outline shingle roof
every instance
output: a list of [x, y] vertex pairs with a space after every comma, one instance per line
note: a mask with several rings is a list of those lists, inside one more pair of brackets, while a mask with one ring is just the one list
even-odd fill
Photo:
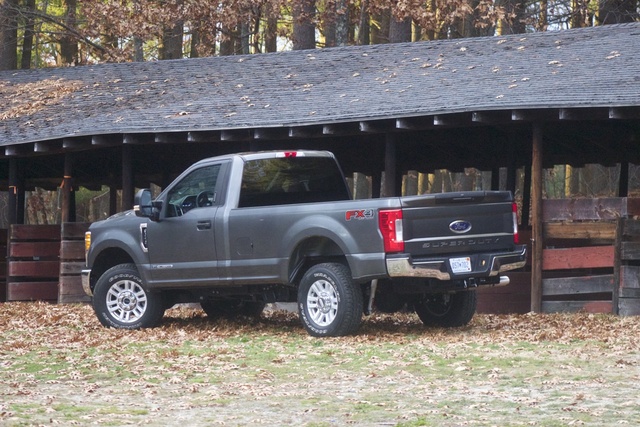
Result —
[[216, 57], [154, 62], [107, 64], [81, 67], [0, 72], [0, 146], [69, 137], [106, 134], [217, 130], [297, 126], [478, 111], [542, 108], [619, 107], [640, 105], [640, 23], [561, 31], [483, 38], [362, 46], [241, 56]]

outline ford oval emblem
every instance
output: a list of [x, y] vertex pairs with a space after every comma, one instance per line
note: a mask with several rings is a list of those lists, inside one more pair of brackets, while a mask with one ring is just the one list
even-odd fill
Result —
[[450, 223], [449, 227], [451, 231], [455, 233], [460, 234], [466, 233], [470, 231], [472, 227], [472, 225], [469, 221], [461, 220], [457, 220]]

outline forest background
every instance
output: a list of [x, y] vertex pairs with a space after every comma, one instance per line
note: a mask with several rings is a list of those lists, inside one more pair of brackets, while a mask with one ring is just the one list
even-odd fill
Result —
[[[108, 62], [145, 61], [259, 53], [332, 47], [517, 34], [640, 21], [640, 0], [276, 0], [0, 0], [0, 71], [48, 67], [77, 66]], [[555, 166], [545, 170], [544, 198], [615, 196], [622, 167], [618, 165]], [[425, 184], [417, 185], [419, 192], [434, 192], [485, 189], [490, 179], [486, 172], [470, 168], [460, 172], [437, 170], [427, 174], [408, 172], [406, 189], [410, 192], [412, 178]], [[60, 193], [37, 188], [27, 195], [26, 223], [37, 224], [57, 223], [60, 218]], [[96, 193], [80, 189], [76, 190], [77, 221], [93, 221], [103, 218], [108, 211], [109, 189]], [[629, 195], [640, 194], [640, 166], [629, 164]], [[0, 192], [0, 212], [6, 200], [6, 193]], [[6, 222], [0, 214], [0, 227], [6, 227]]]

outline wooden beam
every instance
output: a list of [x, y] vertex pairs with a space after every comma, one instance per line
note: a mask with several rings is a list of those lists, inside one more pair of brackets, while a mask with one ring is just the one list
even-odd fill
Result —
[[123, 143], [123, 137], [119, 135], [95, 135], [91, 137], [91, 144], [94, 146], [98, 146], [107, 147], [119, 145]]
[[221, 131], [191, 131], [187, 133], [187, 140], [190, 142], [216, 142], [220, 141], [221, 137]]
[[412, 117], [402, 118], [396, 119], [396, 128], [403, 130], [421, 130], [435, 127], [434, 126], [434, 116], [422, 116], [418, 117]]
[[363, 121], [359, 122], [359, 128], [361, 132], [366, 133], [385, 133], [395, 129], [396, 125], [395, 120], [389, 119], [391, 120], [381, 120]]
[[360, 130], [358, 122], [348, 122], [346, 123], [342, 123], [328, 124], [324, 125], [322, 131], [323, 135], [346, 135], [357, 134]]
[[253, 139], [253, 132], [249, 129], [236, 129], [232, 130], [225, 130], [221, 131], [220, 141], [224, 141], [235, 142], [249, 141]]
[[453, 114], [443, 114], [434, 116], [434, 126], [450, 126], [455, 127], [467, 125], [472, 123], [472, 113], [455, 113]]
[[553, 270], [582, 269], [614, 267], [614, 245], [610, 246], [596, 246], [554, 249], [544, 249], [542, 257], [542, 267], [544, 271]]
[[156, 133], [154, 137], [154, 143], [184, 143], [189, 142], [187, 133], [183, 132], [166, 132], [164, 133]]
[[[532, 219], [532, 261], [531, 294], [531, 310], [535, 313], [541, 312], [542, 296], [542, 279], [543, 253], [544, 243], [543, 239], [542, 206], [542, 194], [543, 172], [542, 168], [543, 160], [543, 134], [542, 125], [534, 122], [532, 132], [532, 159], [531, 170], [532, 188], [531, 197]], [[528, 212], [523, 212], [523, 215], [528, 215]]]
[[323, 135], [323, 126], [317, 126], [302, 126], [290, 127], [288, 136], [291, 138], [309, 138], [318, 137]]
[[127, 145], [150, 144], [155, 143], [155, 136], [152, 134], [124, 134], [123, 139], [123, 144]]
[[25, 144], [5, 146], [5, 156], [9, 157], [12, 156], [25, 155], [33, 152], [34, 144], [30, 143]]
[[635, 120], [640, 119], [640, 107], [613, 107], [609, 109], [609, 119], [618, 119]]
[[275, 140], [286, 139], [289, 135], [289, 128], [278, 127], [276, 128], [260, 128], [254, 129], [253, 136], [254, 140]]
[[45, 141], [35, 142], [34, 145], [33, 151], [37, 153], [48, 153], [52, 152], [61, 151], [63, 147], [61, 140], [51, 140], [49, 141]]
[[62, 148], [66, 150], [67, 149], [85, 149], [91, 147], [91, 139], [87, 137], [80, 137], [76, 138], [63, 138], [62, 143]]
[[543, 227], [544, 231], [543, 236], [545, 240], [550, 239], [573, 239], [596, 240], [614, 240], [616, 236], [616, 222], [576, 222], [572, 223], [564, 222], [555, 222], [553, 223], [545, 223]]
[[605, 120], [609, 118], [609, 108], [564, 108], [559, 110], [559, 120]]
[[134, 187], [133, 170], [133, 151], [131, 146], [127, 145], [123, 145], [122, 150], [122, 210], [124, 211], [132, 208], [133, 206]]
[[512, 115], [511, 111], [502, 110], [504, 111], [480, 111], [472, 113], [472, 121], [477, 123], [494, 124], [502, 124], [510, 122], [512, 119]]
[[397, 162], [396, 147], [396, 142], [394, 137], [391, 133], [386, 135], [385, 154], [385, 176], [383, 184], [382, 197], [389, 197], [398, 195], [396, 188]]
[[73, 160], [71, 153], [66, 153], [64, 160], [64, 173], [61, 188], [61, 196], [62, 200], [61, 205], [61, 222], [64, 223], [72, 221], [71, 206], [74, 204], [70, 201], [73, 194], [72, 188]]
[[511, 115], [512, 121], [525, 121], [529, 122], [548, 121], [556, 121], [559, 117], [559, 113], [558, 109], [549, 108], [551, 109], [542, 109], [520, 110], [512, 110]]
[[554, 278], [543, 279], [543, 296], [570, 295], [579, 295], [599, 293], [605, 293], [612, 292], [614, 288], [614, 284], [613, 275], [607, 274], [608, 275], [585, 276], [576, 277]]

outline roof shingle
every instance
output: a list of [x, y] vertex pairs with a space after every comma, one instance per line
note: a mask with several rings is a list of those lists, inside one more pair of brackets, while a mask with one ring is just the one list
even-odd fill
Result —
[[640, 106], [640, 23], [561, 31], [483, 38], [349, 47], [318, 50], [138, 63], [105, 64], [81, 67], [0, 72], [0, 146], [69, 137], [106, 134], [217, 130], [298, 126], [478, 111], [542, 108], [617, 107]]

